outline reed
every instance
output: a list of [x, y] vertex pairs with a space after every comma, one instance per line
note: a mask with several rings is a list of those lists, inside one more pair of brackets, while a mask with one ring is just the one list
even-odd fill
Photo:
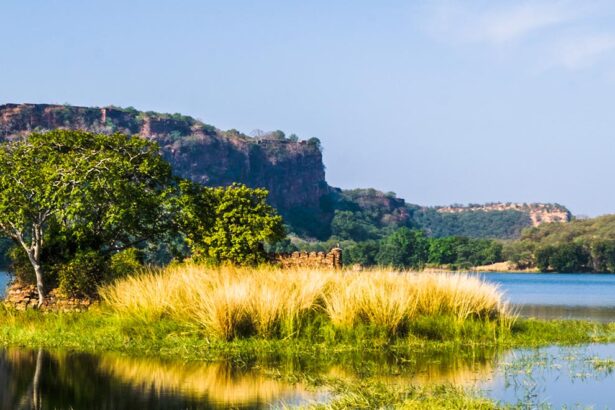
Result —
[[511, 317], [497, 286], [486, 283], [476, 276], [457, 274], [400, 272], [382, 269], [359, 272], [341, 272], [310, 269], [280, 270], [272, 267], [240, 268], [231, 266], [209, 267], [194, 265], [177, 265], [163, 270], [148, 272], [138, 276], [123, 279], [100, 290], [103, 300], [117, 312], [145, 322], [165, 316], [197, 327], [212, 336], [227, 340], [237, 337], [256, 335], [267, 338], [295, 336], [315, 317], [322, 317], [335, 327], [349, 329], [362, 324], [371, 325], [384, 329], [391, 335], [396, 335], [420, 316], [450, 316], [461, 323], [469, 319], [506, 321]]

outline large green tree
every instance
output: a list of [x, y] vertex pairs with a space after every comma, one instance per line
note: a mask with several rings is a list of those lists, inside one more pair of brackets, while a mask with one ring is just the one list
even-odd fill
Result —
[[429, 241], [424, 232], [417, 230], [411, 230], [403, 226], [381, 241], [380, 249], [376, 257], [376, 262], [380, 265], [397, 267], [398, 268], [422, 268], [428, 260], [429, 248]]
[[266, 202], [268, 191], [263, 189], [251, 189], [238, 183], [228, 187], [213, 188], [205, 187], [184, 180], [180, 185], [180, 192], [177, 220], [178, 224], [188, 241], [194, 258], [212, 260], [216, 262], [230, 262], [242, 265], [253, 265], [266, 261], [265, 243], [274, 243], [284, 238], [285, 234], [282, 217]]
[[22, 247], [35, 273], [40, 306], [45, 302], [45, 269], [42, 256], [49, 238], [48, 231], [53, 227], [55, 234], [74, 247], [73, 251], [90, 250], [109, 253], [126, 248], [154, 236], [165, 229], [165, 202], [171, 180], [170, 166], [160, 157], [158, 145], [145, 140], [118, 134], [112, 135], [95, 134], [78, 131], [58, 130], [43, 134], [35, 133], [25, 138], [0, 144], [0, 231]]

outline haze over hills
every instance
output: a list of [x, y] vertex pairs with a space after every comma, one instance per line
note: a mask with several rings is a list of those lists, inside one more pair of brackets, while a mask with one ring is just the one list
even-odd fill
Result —
[[287, 137], [282, 131], [269, 132], [253, 138], [234, 130], [224, 131], [188, 116], [139, 111], [133, 108], [105, 107], [81, 107], [66, 105], [28, 104], [5, 104], [0, 107], [0, 140], [15, 138], [33, 132], [62, 128], [108, 133], [118, 132], [136, 135], [156, 141], [161, 147], [163, 156], [171, 163], [176, 174], [210, 186], [223, 185], [239, 182], [252, 187], [263, 187], [269, 190], [271, 203], [284, 217], [292, 232], [303, 238], [368, 240], [380, 238], [398, 227], [422, 228], [431, 236], [457, 235], [470, 237], [517, 238], [523, 228], [539, 225], [544, 222], [568, 222], [572, 216], [566, 208], [557, 204], [497, 204], [439, 207], [426, 207], [407, 203], [393, 193], [385, 193], [372, 189], [343, 190], [329, 186], [326, 181], [320, 143], [316, 138], [301, 140], [293, 135]]

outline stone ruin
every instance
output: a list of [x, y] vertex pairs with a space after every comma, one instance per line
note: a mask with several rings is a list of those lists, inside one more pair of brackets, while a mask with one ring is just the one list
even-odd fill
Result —
[[329, 253], [321, 252], [303, 252], [281, 253], [272, 255], [272, 262], [285, 269], [290, 268], [314, 268], [337, 269], [343, 268], [342, 251], [340, 248], [333, 248]]
[[[7, 306], [19, 310], [36, 309], [38, 304], [38, 293], [35, 285], [28, 285], [17, 282], [13, 282], [7, 289], [5, 298], [3, 303]], [[52, 289], [46, 296], [46, 301], [42, 308], [43, 311], [66, 312], [76, 312], [85, 311], [96, 302], [89, 298], [78, 298], [66, 297], [60, 294], [57, 289]]]

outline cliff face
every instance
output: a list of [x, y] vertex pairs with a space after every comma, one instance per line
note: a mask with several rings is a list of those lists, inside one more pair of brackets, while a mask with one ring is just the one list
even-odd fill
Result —
[[284, 138], [268, 139], [255, 139], [234, 131], [222, 131], [195, 119], [177, 114], [163, 114], [111, 107], [92, 108], [63, 105], [29, 104], [0, 104], [0, 140], [9, 139], [37, 131], [44, 131], [58, 128], [75, 129], [107, 133], [118, 132], [136, 135], [156, 141], [161, 147], [163, 155], [172, 165], [176, 174], [210, 186], [228, 185], [234, 182], [240, 182], [252, 187], [263, 187], [270, 191], [270, 203], [284, 215], [294, 212], [297, 208], [320, 209], [321, 198], [329, 193], [329, 188], [326, 183], [321, 151], [317, 143], [304, 141], [292, 141]]
[[476, 237], [516, 238], [523, 228], [547, 222], [568, 222], [571, 216], [567, 209], [559, 205], [543, 204], [493, 204], [431, 208], [409, 204], [392, 193], [384, 193], [371, 189], [340, 190], [329, 187], [326, 182], [320, 147], [318, 140], [300, 141], [285, 138], [282, 133], [273, 133], [260, 138], [251, 138], [234, 130], [222, 131], [193, 118], [177, 114], [164, 114], [112, 107], [92, 108], [63, 105], [28, 104], [0, 104], [0, 141], [26, 135], [32, 132], [63, 128], [105, 133], [121, 132], [156, 141], [160, 145], [163, 156], [172, 164], [175, 174], [209, 186], [227, 185], [237, 182], [268, 189], [270, 203], [278, 209], [294, 232], [303, 237], [326, 239], [333, 235], [349, 234], [348, 239], [357, 239], [356, 230], [375, 236], [384, 235], [392, 229], [402, 226], [423, 229], [432, 236], [458, 235]]

